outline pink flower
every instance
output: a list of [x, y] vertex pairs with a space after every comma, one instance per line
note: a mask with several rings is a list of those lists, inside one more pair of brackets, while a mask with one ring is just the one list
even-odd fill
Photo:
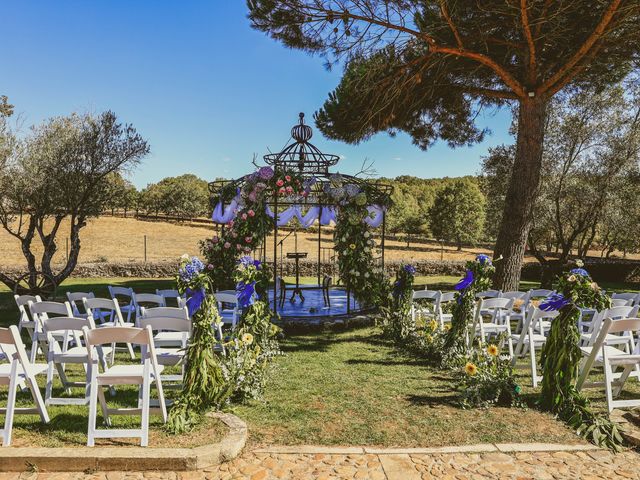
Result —
[[211, 241], [215, 244], [219, 242], [219, 238], [217, 235], [213, 237]]
[[246, 243], [250, 243], [252, 242], [252, 238], [251, 236], [247, 236], [246, 238], [245, 236], [245, 241]]
[[303, 191], [302, 194], [302, 196], [306, 198], [308, 196], [308, 192], [307, 191]]
[[231, 219], [227, 224], [228, 227], [233, 227], [234, 223], [233, 219], [232, 221]]
[[245, 246], [244, 251], [247, 253], [251, 252], [251, 248], [250, 247], [246, 247]]
[[284, 184], [284, 183], [282, 179], [278, 179], [280, 180], [277, 180], [276, 184], [278, 187], [282, 187]]
[[242, 214], [242, 219], [245, 220], [247, 220], [247, 214], [245, 213]]
[[247, 212], [250, 217], [254, 217], [255, 215], [255, 214], [254, 210], [251, 209]]
[[241, 250], [242, 248], [243, 247], [239, 244], [236, 245], [237, 250]]
[[238, 235], [237, 232], [233, 231], [235, 232], [232, 232], [232, 236], [233, 238], [237, 238]]
[[287, 193], [289, 193], [289, 194], [293, 192], [293, 188], [291, 186], [287, 186], [286, 189]]
[[229, 249], [231, 246], [232, 245], [228, 242], [225, 242], [224, 247], [225, 249]]
[[256, 202], [257, 198], [256, 195], [256, 191], [252, 191], [248, 196], [249, 201], [254, 202]]
[[208, 264], [207, 267], [208, 270], [213, 270], [214, 268], [213, 264]]
[[280, 193], [278, 194], [282, 194], [281, 195], [286, 193], [286, 190], [284, 188], [280, 188], [278, 192]]
[[285, 179], [288, 183], [289, 182], [291, 181], [291, 176], [287, 175], [286, 174]]

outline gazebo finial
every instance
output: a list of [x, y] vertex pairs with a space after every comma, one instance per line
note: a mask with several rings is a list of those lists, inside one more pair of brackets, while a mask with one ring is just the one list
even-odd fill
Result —
[[291, 131], [291, 135], [294, 140], [298, 143], [303, 143], [307, 142], [311, 139], [312, 135], [312, 130], [310, 126], [304, 124], [304, 113], [300, 111], [299, 116], [299, 124], [294, 126]]

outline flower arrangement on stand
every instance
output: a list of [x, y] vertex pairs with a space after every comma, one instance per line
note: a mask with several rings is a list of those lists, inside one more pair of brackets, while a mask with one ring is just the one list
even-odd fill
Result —
[[257, 398], [261, 396], [264, 388], [266, 370], [270, 360], [280, 353], [278, 338], [281, 332], [280, 328], [271, 322], [274, 315], [270, 308], [266, 292], [270, 274], [259, 261], [246, 256], [239, 260], [234, 276], [236, 283], [236, 293], [242, 313], [237, 329], [233, 333], [234, 340], [227, 343], [227, 354], [224, 360], [224, 368], [227, 376], [234, 385], [234, 399], [241, 401], [250, 398]]
[[622, 439], [615, 425], [606, 418], [595, 414], [589, 407], [588, 399], [575, 389], [582, 354], [579, 347], [580, 335], [578, 324], [582, 308], [601, 310], [609, 307], [611, 303], [609, 298], [583, 267], [582, 261], [578, 261], [576, 267], [557, 278], [557, 293], [552, 295], [539, 305], [542, 310], [559, 310], [559, 315], [554, 319], [546, 342], [542, 350], [541, 361], [543, 376], [540, 403], [541, 407], [557, 415], [577, 430], [578, 433], [587, 437], [600, 446], [616, 450], [621, 446]]
[[456, 302], [453, 308], [452, 314], [451, 327], [447, 333], [443, 346], [441, 362], [445, 365], [456, 368], [460, 363], [469, 352], [469, 339], [473, 332], [468, 332], [468, 326], [472, 322], [477, 293], [488, 289], [491, 284], [491, 280], [495, 270], [491, 260], [487, 255], [482, 254], [477, 256], [475, 261], [467, 262], [465, 275], [455, 287], [456, 292]]
[[463, 408], [488, 407], [492, 405], [525, 407], [525, 404], [520, 395], [522, 390], [521, 386], [517, 384], [513, 371], [512, 363], [509, 357], [500, 355], [499, 339], [497, 342], [488, 344], [486, 348], [480, 347], [476, 348], [465, 358], [464, 367], [459, 370], [458, 377], [461, 393], [461, 403]]
[[208, 409], [221, 407], [233, 392], [225, 377], [218, 357], [213, 348], [216, 342], [212, 325], [221, 322], [216, 303], [210, 278], [202, 261], [196, 257], [190, 258], [185, 254], [180, 261], [176, 281], [179, 292], [187, 297], [187, 307], [192, 320], [192, 330], [185, 356], [185, 366], [182, 391], [169, 412], [167, 427], [172, 433], [179, 433], [191, 430], [199, 421], [203, 413]]

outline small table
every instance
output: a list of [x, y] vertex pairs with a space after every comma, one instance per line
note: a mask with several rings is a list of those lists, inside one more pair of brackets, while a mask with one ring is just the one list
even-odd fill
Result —
[[288, 259], [295, 259], [296, 281], [296, 286], [290, 299], [290, 302], [294, 303], [296, 295], [298, 295], [302, 303], [305, 299], [302, 293], [302, 288], [300, 287], [299, 276], [299, 262], [300, 258], [306, 258], [309, 254], [306, 252], [291, 252], [286, 255]]

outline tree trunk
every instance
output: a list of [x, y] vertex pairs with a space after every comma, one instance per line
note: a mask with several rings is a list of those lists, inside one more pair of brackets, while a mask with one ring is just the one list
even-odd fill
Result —
[[521, 271], [534, 205], [538, 192], [542, 159], [545, 117], [547, 101], [541, 98], [528, 98], [520, 101], [518, 119], [518, 130], [516, 156], [506, 198], [502, 221], [494, 252], [495, 259], [502, 255], [502, 261], [496, 263], [495, 288], [505, 291], [518, 290]]

